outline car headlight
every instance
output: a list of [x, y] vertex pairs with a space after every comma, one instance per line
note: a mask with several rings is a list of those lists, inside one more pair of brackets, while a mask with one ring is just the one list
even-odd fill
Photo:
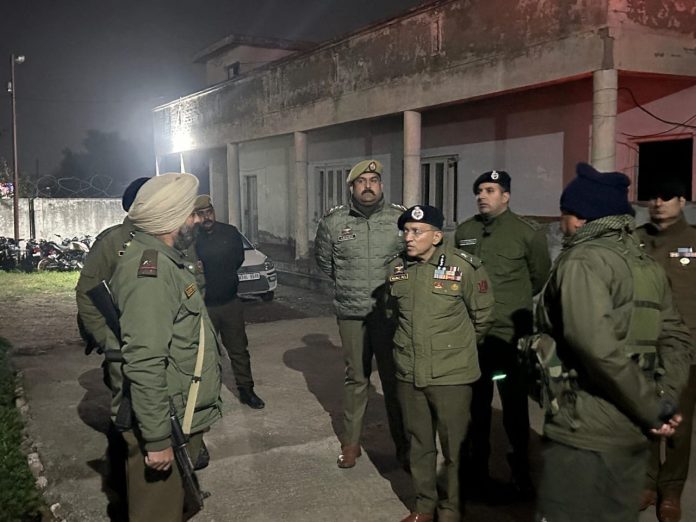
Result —
[[266, 271], [270, 271], [270, 270], [274, 269], [274, 264], [271, 260], [267, 258], [264, 262], [264, 267]]

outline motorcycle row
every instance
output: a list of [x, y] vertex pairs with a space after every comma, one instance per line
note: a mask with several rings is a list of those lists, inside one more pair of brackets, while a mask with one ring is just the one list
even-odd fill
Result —
[[0, 236], [0, 269], [7, 271], [17, 270], [27, 272], [40, 271], [68, 271], [79, 270], [83, 267], [85, 259], [89, 251], [92, 240], [91, 236], [87, 235], [82, 237], [64, 238], [56, 233], [58, 240], [32, 239], [15, 241], [14, 239]]

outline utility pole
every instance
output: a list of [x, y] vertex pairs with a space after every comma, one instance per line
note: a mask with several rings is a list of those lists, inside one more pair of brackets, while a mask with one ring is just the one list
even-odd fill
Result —
[[16, 55], [13, 53], [11, 56], [11, 81], [8, 89], [11, 94], [12, 114], [13, 159], [13, 193], [14, 191], [13, 205], [14, 237], [15, 241], [19, 241], [19, 165], [17, 143], [16, 103], [15, 64], [23, 64], [25, 60], [25, 55]]

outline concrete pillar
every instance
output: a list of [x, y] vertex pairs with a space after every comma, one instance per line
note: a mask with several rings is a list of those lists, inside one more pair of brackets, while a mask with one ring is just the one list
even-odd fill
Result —
[[295, 259], [297, 260], [308, 257], [309, 251], [308, 224], [308, 182], [307, 184], [308, 170], [307, 134], [303, 132], [294, 132], [294, 139], [295, 163], [295, 192], [296, 204], [295, 227]]
[[421, 113], [414, 111], [404, 111], [404, 160], [403, 199], [402, 204], [408, 208], [414, 205], [422, 203], [420, 191], [421, 177]]
[[618, 74], [616, 69], [606, 69], [593, 72], [593, 107], [592, 122], [591, 155], [590, 163], [599, 171], [614, 171], [616, 156], [616, 127], [617, 105]]
[[227, 193], [228, 215], [229, 223], [241, 229], [242, 218], [241, 207], [241, 188], [239, 161], [239, 145], [236, 143], [231, 143], [227, 145], [226, 161], [227, 159]]
[[227, 163], [226, 152], [222, 149], [215, 149], [210, 152], [208, 164], [210, 195], [216, 210], [216, 219], [222, 222], [229, 223], [228, 186]]

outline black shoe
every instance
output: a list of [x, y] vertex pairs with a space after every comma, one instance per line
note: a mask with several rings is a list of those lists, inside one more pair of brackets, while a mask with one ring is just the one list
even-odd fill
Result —
[[241, 403], [247, 405], [253, 409], [263, 409], [265, 405], [264, 401], [254, 393], [253, 389], [242, 388], [238, 388], [239, 392], [239, 398]]

